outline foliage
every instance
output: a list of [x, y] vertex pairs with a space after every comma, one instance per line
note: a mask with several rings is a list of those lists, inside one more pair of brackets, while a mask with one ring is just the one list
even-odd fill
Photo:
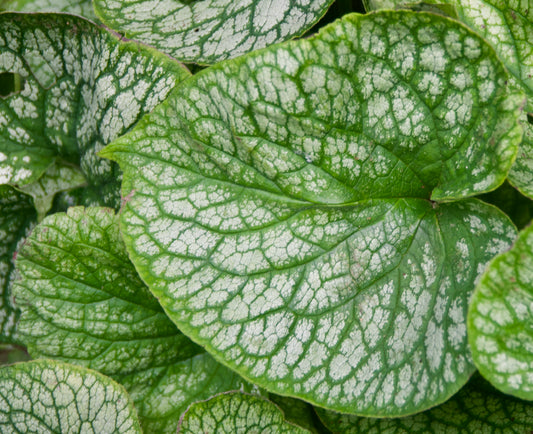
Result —
[[533, 1], [467, 0], [425, 1], [369, 0], [362, 3], [342, 0], [206, 0], [118, 1], [0, 0], [0, 30], [0, 361], [0, 424], [2, 432], [275, 432], [522, 432], [533, 427], [533, 281], [533, 230], [530, 226], [533, 199]]

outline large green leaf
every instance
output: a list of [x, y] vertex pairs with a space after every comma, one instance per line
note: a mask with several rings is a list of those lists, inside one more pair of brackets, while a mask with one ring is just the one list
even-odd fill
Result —
[[473, 371], [466, 340], [466, 308], [474, 282], [487, 261], [507, 247], [515, 237], [514, 227], [500, 211], [475, 200], [443, 205], [429, 200], [458, 198], [494, 188], [505, 178], [522, 135], [517, 120], [522, 96], [507, 95], [506, 73], [490, 47], [460, 24], [435, 15], [406, 12], [384, 12], [364, 16], [352, 14], [323, 30], [317, 37], [280, 45], [211, 67], [183, 83], [175, 94], [139, 123], [135, 130], [112, 144], [101, 153], [118, 161], [124, 171], [123, 195], [128, 198], [121, 214], [122, 233], [136, 268], [177, 326], [221, 361], [251, 381], [275, 393], [294, 396], [336, 410], [371, 415], [410, 414], [444, 401], [464, 384]]
[[276, 434], [281, 433], [300, 434], [311, 433], [304, 429], [285, 421], [281, 410], [271, 402], [258, 396], [240, 393], [224, 393], [216, 396], [206, 401], [193, 404], [182, 417], [177, 433], [182, 434], [212, 433], [229, 434], [242, 434], [253, 433]]
[[99, 192], [101, 203], [115, 207], [120, 204], [118, 167], [94, 155], [107, 143], [127, 131], [145, 113], [150, 111], [167, 96], [177, 83], [189, 75], [183, 67], [165, 56], [138, 44], [121, 42], [118, 37], [79, 17], [56, 14], [22, 14], [0, 13], [0, 76], [18, 78], [19, 89], [0, 99], [0, 184], [26, 185], [35, 182], [57, 161], [63, 161], [80, 167], [91, 187]]
[[83, 16], [92, 20], [96, 20], [91, 0], [0, 0], [0, 11], [4, 10], [24, 12], [60, 12], [76, 14]]
[[533, 225], [521, 232], [512, 249], [494, 259], [483, 275], [472, 297], [468, 318], [468, 333], [474, 362], [484, 377], [500, 390], [524, 399], [533, 400]]
[[242, 379], [214, 361], [178, 331], [140, 279], [128, 258], [119, 231], [117, 218], [112, 210], [104, 208], [87, 208], [78, 207], [69, 209], [67, 214], [60, 213], [49, 216], [35, 228], [17, 255], [17, 269], [20, 276], [12, 290], [21, 309], [18, 331], [32, 356], [59, 359], [92, 368], [112, 376], [126, 387], [138, 407], [143, 427], [150, 432], [175, 432], [179, 417], [192, 402], [224, 391], [238, 389], [243, 385]]
[[383, 419], [363, 418], [317, 409], [320, 418], [333, 434], [424, 434], [447, 433], [467, 434], [488, 433], [512, 433], [521, 434], [529, 432], [533, 424], [533, 405], [528, 403], [499, 393], [476, 375], [467, 386], [445, 403], [433, 409], [413, 416], [393, 419]]
[[87, 208], [77, 207], [69, 209], [67, 214], [59, 213], [49, 216], [34, 229], [18, 253], [16, 267], [20, 276], [12, 287], [16, 303], [22, 309], [17, 331], [33, 357], [61, 359], [98, 370], [107, 375], [124, 374], [159, 366], [165, 366], [171, 361], [188, 358], [202, 351], [181, 334], [167, 317], [158, 303], [139, 278], [128, 257], [119, 233], [117, 218], [112, 210], [104, 208]]
[[37, 216], [30, 198], [8, 186], [0, 186], [0, 299], [0, 342], [18, 342], [15, 329], [19, 313], [12, 300], [11, 289], [15, 274], [15, 268], [13, 258], [17, 249], [36, 222]]
[[527, 94], [529, 111], [533, 111], [533, 0], [446, 0], [455, 5], [460, 19], [489, 41], [493, 46], [509, 70]]
[[159, 0], [156, 5], [152, 0], [94, 0], [96, 15], [107, 25], [131, 38], [145, 42], [183, 61], [207, 64], [211, 64], [227, 58], [233, 58], [248, 52], [301, 35], [324, 15], [333, 0], [284, 0], [275, 2], [271, 0], [204, 0], [200, 1], [180, 0]]
[[142, 433], [133, 404], [123, 387], [98, 372], [60, 362], [48, 360], [38, 360], [0, 368], [0, 431], [4, 433], [117, 433]]

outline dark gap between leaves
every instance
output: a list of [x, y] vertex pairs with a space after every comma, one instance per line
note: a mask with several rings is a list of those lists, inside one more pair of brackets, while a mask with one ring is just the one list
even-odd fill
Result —
[[21, 92], [24, 88], [25, 80], [20, 74], [11, 72], [4, 72], [0, 74], [0, 97], [5, 97], [13, 95]]

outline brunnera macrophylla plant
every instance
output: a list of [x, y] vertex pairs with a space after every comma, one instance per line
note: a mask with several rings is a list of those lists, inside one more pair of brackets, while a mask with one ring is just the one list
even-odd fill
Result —
[[[431, 432], [445, 430], [519, 432], [533, 425], [533, 370], [531, 229], [513, 225], [523, 218], [511, 210], [530, 206], [533, 188], [531, 95], [533, 4], [512, 1], [503, 12], [501, 1], [452, 0], [431, 6], [399, 1], [366, 1], [367, 14], [351, 13], [353, 6], [341, 1], [180, 1], [73, 1], [0, 1], [1, 9], [28, 12], [0, 12], [0, 263], [2, 343], [25, 347], [33, 360], [0, 367], [0, 425], [2, 432], [249, 432]], [[519, 188], [511, 205], [491, 204], [488, 194], [505, 183]], [[328, 25], [319, 21], [329, 7], [343, 17]]]

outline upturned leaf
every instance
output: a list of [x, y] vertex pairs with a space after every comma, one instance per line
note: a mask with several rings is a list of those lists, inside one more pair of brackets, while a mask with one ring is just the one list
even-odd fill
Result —
[[0, 368], [0, 430], [4, 433], [89, 433], [142, 433], [135, 409], [124, 388], [109, 378], [95, 371], [72, 365], [50, 360], [36, 360]]
[[383, 12], [366, 16], [350, 15], [323, 30], [317, 37], [277, 46], [217, 65], [193, 76], [130, 133], [113, 143], [101, 153], [119, 162], [124, 171], [123, 194], [128, 197], [120, 216], [125, 243], [138, 272], [182, 331], [239, 374], [273, 393], [297, 397], [324, 407], [359, 414], [389, 416], [409, 414], [445, 401], [465, 383], [473, 371], [466, 340], [466, 307], [476, 279], [486, 262], [510, 244], [517, 232], [503, 213], [474, 199], [440, 204], [434, 201], [458, 199], [495, 188], [505, 178], [522, 135], [517, 120], [522, 97], [507, 94], [505, 70], [488, 44], [460, 24], [436, 15], [407, 12]]
[[95, 369], [113, 377], [127, 388], [137, 406], [143, 427], [146, 431], [155, 433], [174, 432], [180, 416], [190, 403], [217, 393], [242, 387], [242, 379], [214, 361], [175, 328], [146, 286], [142, 283], [128, 257], [120, 236], [117, 217], [109, 208], [69, 208], [67, 214], [59, 213], [49, 216], [35, 228], [18, 253], [17, 270], [20, 276], [12, 289], [21, 312], [18, 326], [19, 335], [32, 356], [58, 359]]
[[37, 12], [59, 12], [76, 14], [92, 20], [96, 20], [96, 16], [93, 9], [92, 0], [0, 0], [0, 11]]
[[0, 186], [0, 289], [1, 293], [0, 300], [0, 342], [19, 342], [15, 328], [19, 313], [13, 302], [11, 289], [15, 276], [14, 254], [36, 222], [37, 216], [31, 198], [17, 191], [10, 186]]
[[533, 423], [533, 404], [522, 401], [502, 394], [491, 387], [477, 375], [458, 393], [445, 403], [428, 411], [404, 418], [386, 419], [364, 418], [336, 413], [317, 408], [318, 415], [327, 428], [334, 434], [423, 434], [446, 433], [468, 434], [481, 433], [512, 433], [521, 434], [529, 431]]
[[80, 17], [57, 14], [25, 14], [3, 13], [0, 17], [0, 79], [14, 81], [13, 89], [0, 97], [0, 184], [22, 186], [36, 182], [53, 164], [65, 162], [80, 168], [91, 188], [98, 190], [101, 203], [113, 207], [120, 206], [120, 173], [117, 166], [96, 156], [96, 152], [109, 142], [130, 129], [142, 115], [150, 111], [167, 96], [177, 83], [189, 75], [183, 67], [165, 56], [138, 44], [121, 42], [118, 37]]
[[177, 433], [182, 434], [212, 433], [229, 434], [244, 434], [252, 432], [271, 434], [283, 433], [298, 434], [310, 433], [309, 431], [285, 421], [282, 411], [273, 403], [258, 396], [240, 393], [225, 393], [216, 396], [206, 401], [193, 404], [181, 418]]
[[264, 0], [203, 0], [199, 1], [181, 0], [168, 0], [158, 1], [156, 8], [150, 0], [94, 0], [95, 13], [106, 25], [132, 39], [140, 40], [161, 50], [184, 62], [211, 64], [299, 36], [312, 27], [326, 12], [334, 0], [284, 0], [280, 1]]
[[506, 393], [528, 400], [533, 400], [533, 243], [533, 225], [521, 232], [512, 249], [498, 256], [492, 261], [483, 275], [472, 297], [468, 315], [468, 331], [470, 344], [474, 361], [480, 372], [496, 387]]

